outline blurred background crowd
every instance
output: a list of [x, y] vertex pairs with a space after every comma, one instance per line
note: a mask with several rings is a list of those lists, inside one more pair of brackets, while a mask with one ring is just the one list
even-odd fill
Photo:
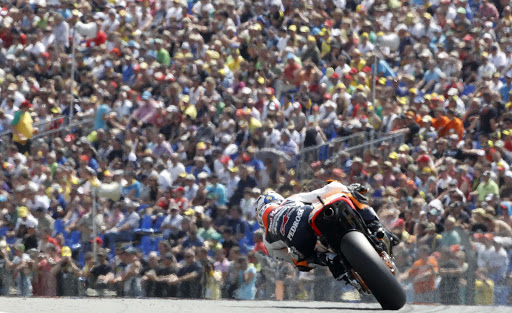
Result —
[[395, 248], [395, 258], [409, 301], [463, 304], [510, 304], [512, 213], [512, 99], [512, 65], [511, 6], [505, 0], [266, 0], [262, 1], [220, 0], [97, 0], [76, 2], [64, 0], [12, 0], [0, 4], [0, 129], [2, 157], [0, 177], [0, 295], [57, 296], [98, 295], [256, 299], [298, 299], [327, 300], [358, 299], [351, 289], [331, 280], [327, 268], [299, 274], [291, 265], [269, 260], [262, 242], [263, 234], [254, 218], [256, 197], [270, 188], [286, 195], [320, 187], [329, 179], [367, 184], [371, 189], [371, 203], [387, 227], [401, 237], [402, 243]]

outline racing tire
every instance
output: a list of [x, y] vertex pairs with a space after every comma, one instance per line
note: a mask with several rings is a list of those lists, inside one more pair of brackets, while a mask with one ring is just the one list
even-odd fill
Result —
[[343, 236], [340, 246], [341, 252], [350, 265], [359, 275], [362, 280], [381, 305], [384, 310], [398, 310], [404, 306], [406, 302], [406, 296], [402, 287], [365, 236], [361, 233], [357, 231], [351, 231]]

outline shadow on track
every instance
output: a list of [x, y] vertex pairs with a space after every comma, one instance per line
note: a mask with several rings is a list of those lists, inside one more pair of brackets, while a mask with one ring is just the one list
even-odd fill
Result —
[[[269, 306], [265, 306], [261, 308], [274, 309], [292, 309], [315, 310], [331, 310], [354, 311], [383, 311], [382, 308], [371, 307], [367, 308], [361, 307], [348, 307], [344, 306], [328, 307], [321, 307], [299, 306], [288, 306], [273, 305]], [[244, 306], [240, 305], [240, 306], [236, 305], [231, 307], [246, 308], [254, 308], [254, 306]]]

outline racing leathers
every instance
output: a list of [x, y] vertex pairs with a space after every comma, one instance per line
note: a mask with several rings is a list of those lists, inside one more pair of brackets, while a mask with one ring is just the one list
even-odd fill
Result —
[[335, 181], [328, 184], [322, 188], [309, 192], [296, 194], [289, 197], [279, 203], [271, 203], [261, 209], [264, 211], [258, 214], [265, 231], [264, 242], [270, 256], [278, 260], [294, 263], [301, 270], [308, 270], [319, 265], [329, 265], [325, 258], [330, 256], [325, 253], [321, 253], [316, 249], [318, 238], [310, 224], [310, 216], [316, 203], [320, 203], [319, 196], [323, 201], [330, 196], [339, 194], [343, 194], [350, 198], [353, 203], [360, 208], [359, 212], [368, 226], [376, 222], [380, 225], [378, 218], [373, 209], [359, 200], [366, 198], [356, 191], [362, 187], [358, 186], [351, 186], [350, 188], [339, 182]]

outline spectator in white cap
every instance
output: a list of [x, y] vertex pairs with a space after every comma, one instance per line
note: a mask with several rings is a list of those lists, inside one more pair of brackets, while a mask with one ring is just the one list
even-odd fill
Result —
[[119, 21], [117, 18], [117, 14], [116, 9], [113, 8], [109, 9], [108, 13], [102, 25], [102, 29], [107, 35], [117, 31], [120, 25]]
[[224, 155], [228, 155], [229, 156], [237, 153], [238, 149], [238, 146], [234, 143], [232, 141], [233, 139], [231, 135], [223, 135], [220, 140], [221, 147], [223, 150], [222, 154]]
[[336, 105], [333, 101], [329, 100], [327, 100], [322, 106], [323, 110], [324, 108], [324, 113], [322, 118], [319, 124], [321, 127], [327, 130], [330, 127], [332, 127], [332, 124], [337, 117], [336, 110]]

